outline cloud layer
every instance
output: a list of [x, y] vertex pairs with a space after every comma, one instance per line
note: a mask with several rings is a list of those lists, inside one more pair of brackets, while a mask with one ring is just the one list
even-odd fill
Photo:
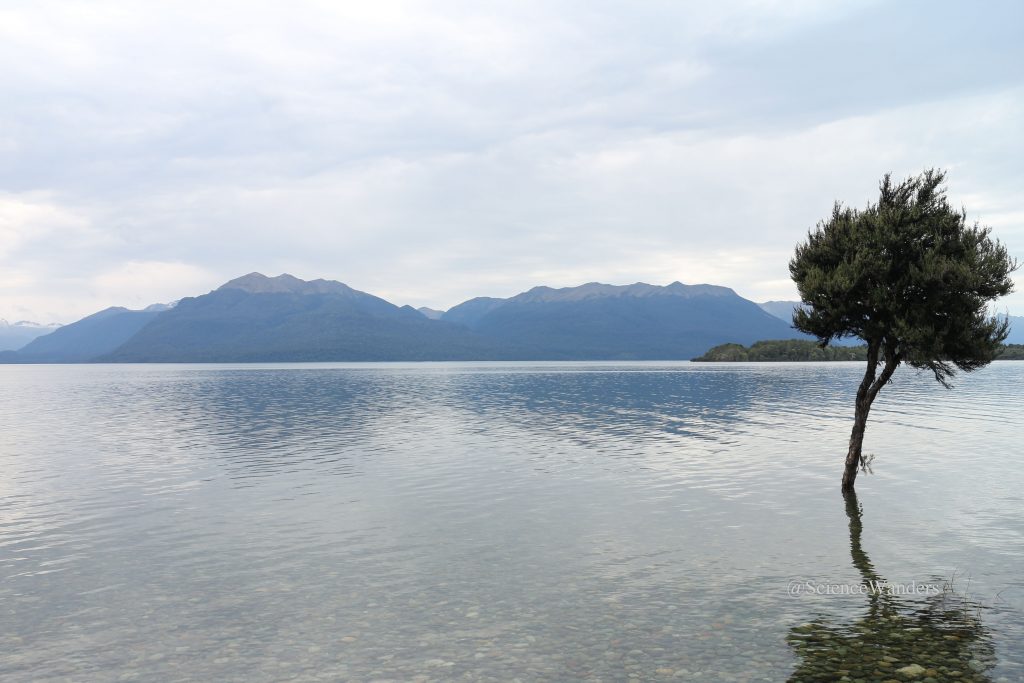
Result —
[[[396, 302], [445, 308], [473, 295], [508, 296], [536, 284], [567, 286], [589, 281], [723, 283], [756, 300], [794, 297], [786, 266], [793, 246], [838, 198], [858, 206], [872, 197], [882, 172], [906, 175], [934, 165], [950, 169], [951, 195], [1008, 244], [1013, 254], [1024, 257], [1024, 212], [1018, 196], [1024, 177], [1024, 77], [1019, 69], [1024, 12], [1018, 2], [986, 3], [984, 10], [954, 3], [681, 3], [525, 2], [508, 5], [460, 2], [133, 3], [34, 1], [0, 8], [0, 88], [0, 318], [66, 322], [108, 305], [141, 305], [202, 293], [249, 270], [338, 279]], [[1016, 294], [1003, 304], [1024, 314], [1024, 297]]]

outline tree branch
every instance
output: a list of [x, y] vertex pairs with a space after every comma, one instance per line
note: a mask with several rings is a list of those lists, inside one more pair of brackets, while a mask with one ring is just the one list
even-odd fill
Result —
[[872, 403], [881, 388], [891, 380], [892, 376], [902, 361], [902, 353], [896, 352], [893, 345], [887, 342], [884, 346], [885, 365], [882, 371], [872, 384], [868, 392], [869, 399]]

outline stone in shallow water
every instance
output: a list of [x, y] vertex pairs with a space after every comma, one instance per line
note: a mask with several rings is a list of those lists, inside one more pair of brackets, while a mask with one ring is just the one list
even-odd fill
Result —
[[916, 664], [911, 664], [897, 669], [897, 673], [910, 677], [918, 677], [924, 674], [926, 670], [923, 666]]

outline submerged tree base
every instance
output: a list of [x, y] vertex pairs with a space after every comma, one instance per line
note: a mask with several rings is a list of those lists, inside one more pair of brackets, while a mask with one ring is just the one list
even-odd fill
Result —
[[788, 680], [792, 683], [810, 683], [840, 681], [956, 681], [981, 683], [992, 681], [988, 673], [995, 664], [995, 647], [981, 619], [981, 606], [958, 594], [952, 581], [935, 580], [942, 588], [919, 601], [905, 600], [891, 591], [873, 589], [888, 584], [875, 569], [862, 545], [862, 512], [854, 493], [844, 496], [849, 522], [851, 556], [862, 582], [867, 602], [866, 615], [852, 623], [837, 625], [824, 616], [791, 629], [787, 641], [800, 659], [800, 663]]

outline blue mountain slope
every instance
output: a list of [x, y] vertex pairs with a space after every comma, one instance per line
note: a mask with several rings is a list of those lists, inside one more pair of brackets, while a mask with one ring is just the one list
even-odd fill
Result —
[[1008, 316], [1010, 324], [1010, 333], [1005, 343], [1010, 344], [1024, 344], [1024, 316]]
[[20, 321], [12, 324], [0, 318], [0, 351], [13, 351], [23, 347], [36, 338], [50, 333], [57, 329], [60, 325], [42, 325], [26, 321]]
[[506, 300], [472, 300], [454, 308], [443, 316], [443, 320], [453, 320], [452, 313], [460, 314], [469, 328], [485, 336], [516, 347], [530, 358], [574, 359], [690, 359], [718, 344], [729, 342], [748, 344], [761, 339], [806, 338], [781, 321], [728, 288], [709, 285], [685, 285], [677, 282], [664, 287], [641, 283], [625, 286], [590, 283], [577, 287], [558, 289], [538, 287]]
[[475, 327], [478, 320], [495, 308], [505, 303], [506, 299], [486, 297], [476, 297], [451, 308], [440, 316], [440, 320], [464, 325], [471, 328]]
[[795, 309], [799, 307], [802, 302], [798, 301], [787, 301], [782, 300], [778, 301], [766, 301], [757, 305], [770, 314], [786, 322], [791, 322]]
[[103, 311], [34, 341], [21, 352], [0, 354], [5, 362], [198, 362], [321, 361], [689, 359], [728, 341], [748, 345], [758, 340], [805, 338], [785, 323], [724, 286], [673, 284], [664, 287], [640, 283], [621, 287], [597, 283], [561, 289], [540, 286], [508, 299], [476, 298], [450, 309], [437, 321], [408, 306], [401, 307], [338, 282], [322, 280], [304, 281], [285, 274], [274, 278], [252, 272], [202, 296], [183, 299], [171, 310], [130, 311], [118, 308]]
[[308, 282], [286, 275], [271, 278], [254, 272], [199, 297], [182, 299], [175, 307], [103, 359], [113, 361], [166, 362], [333, 361], [445, 360], [471, 358], [489, 359], [501, 357], [496, 345], [460, 326], [427, 318], [411, 307], [399, 307], [384, 300], [334, 281], [316, 280]]
[[112, 307], [86, 317], [74, 323], [60, 327], [46, 335], [38, 337], [16, 352], [8, 352], [0, 356], [0, 361], [27, 363], [64, 363], [87, 362], [112, 351], [129, 339], [161, 313], [161, 307], [144, 310], [131, 310], [121, 307]]

